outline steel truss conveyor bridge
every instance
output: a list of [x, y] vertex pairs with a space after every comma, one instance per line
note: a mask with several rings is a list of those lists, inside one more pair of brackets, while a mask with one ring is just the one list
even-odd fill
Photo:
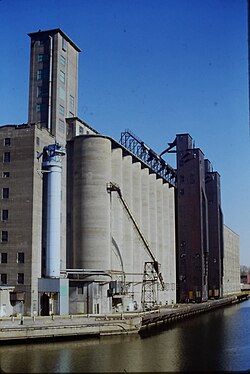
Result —
[[175, 170], [169, 165], [157, 154], [141, 140], [130, 131], [131, 130], [126, 129], [121, 135], [120, 144], [122, 145], [148, 166], [154, 172], [160, 177], [167, 182], [173, 187], [177, 188], [177, 174]]

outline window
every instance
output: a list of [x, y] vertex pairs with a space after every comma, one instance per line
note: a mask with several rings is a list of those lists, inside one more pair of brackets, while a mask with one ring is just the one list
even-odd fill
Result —
[[62, 66], [65, 66], [66, 64], [66, 60], [64, 56], [60, 55], [60, 62]]
[[67, 43], [65, 39], [63, 37], [62, 40], [62, 48], [65, 52], [67, 49]]
[[4, 145], [6, 146], [10, 146], [11, 144], [11, 139], [9, 138], [5, 138], [4, 141]]
[[17, 276], [17, 283], [20, 284], [24, 284], [24, 273], [18, 273]]
[[78, 294], [84, 294], [84, 287], [82, 286], [78, 286]]
[[37, 97], [44, 97], [48, 96], [48, 91], [47, 87], [38, 86], [37, 89]]
[[48, 59], [48, 55], [46, 54], [38, 54], [37, 57], [37, 62], [41, 62], [49, 60]]
[[42, 112], [46, 110], [46, 104], [37, 104], [36, 107], [36, 112]]
[[38, 40], [37, 42], [38, 46], [43, 46], [45, 44], [44, 41], [45, 40]]
[[70, 102], [70, 106], [73, 110], [74, 108], [74, 98], [71, 94], [69, 100]]
[[42, 78], [42, 74], [43, 74], [41, 69], [40, 68], [37, 72], [37, 80], [41, 80]]
[[18, 252], [17, 255], [17, 263], [22, 263], [23, 265], [24, 261], [24, 252]]
[[2, 191], [2, 195], [3, 199], [8, 199], [9, 197], [9, 188], [3, 188]]
[[65, 125], [64, 121], [60, 120], [59, 121], [59, 131], [62, 133], [66, 132], [65, 131]]
[[7, 263], [7, 253], [1, 253], [0, 256], [0, 262], [3, 263]]
[[79, 133], [81, 136], [84, 132], [84, 128], [81, 126], [79, 126]]
[[40, 146], [40, 138], [38, 137], [36, 137], [36, 145], [39, 146]]
[[37, 80], [41, 80], [48, 77], [48, 70], [46, 69], [39, 69], [37, 70], [37, 74], [36, 76]]
[[2, 174], [3, 179], [4, 178], [8, 178], [10, 175], [10, 173], [6, 171], [5, 170]]
[[10, 162], [10, 152], [4, 152], [3, 162], [6, 163]]
[[66, 95], [65, 90], [63, 87], [59, 87], [59, 95], [60, 99], [65, 100]]
[[1, 241], [4, 242], [8, 242], [8, 231], [2, 231], [1, 234]]
[[7, 274], [3, 273], [1, 273], [1, 282], [2, 286], [4, 283], [6, 286], [7, 282]]
[[65, 83], [65, 73], [64, 72], [60, 70], [59, 77], [60, 81], [63, 83]]
[[8, 219], [8, 210], [4, 209], [2, 211], [2, 221], [7, 221]]
[[64, 106], [60, 105], [59, 106], [59, 113], [62, 115], [64, 115], [65, 111]]

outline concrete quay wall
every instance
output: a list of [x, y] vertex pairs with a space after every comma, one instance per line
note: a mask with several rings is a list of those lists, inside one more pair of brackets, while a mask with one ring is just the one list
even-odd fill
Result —
[[141, 325], [141, 318], [136, 315], [128, 315], [124, 316], [120, 314], [111, 314], [109, 315], [93, 315], [85, 316], [81, 315], [73, 316], [65, 316], [35, 317], [37, 318], [27, 317], [3, 318], [0, 321], [0, 342], [36, 339], [46, 339], [55, 338], [53, 339], [93, 335], [99, 336], [102, 335], [108, 335], [138, 333]]
[[151, 311], [135, 313], [100, 314], [65, 316], [37, 317], [15, 317], [9, 318], [5, 317], [0, 320], [0, 343], [41, 340], [54, 339], [63, 339], [90, 336], [115, 335], [138, 333], [146, 329], [162, 324], [169, 323], [193, 316], [193, 315], [210, 311], [216, 308], [222, 307], [243, 301], [249, 299], [249, 293], [243, 293], [236, 296], [232, 296], [221, 299], [198, 304], [181, 304], [170, 306], [161, 307]]
[[242, 294], [231, 296], [221, 299], [208, 301], [203, 303], [193, 304], [179, 304], [178, 307], [171, 310], [167, 309], [162, 309], [154, 310], [142, 316], [141, 331], [161, 324], [175, 322], [181, 319], [191, 317], [197, 314], [208, 312], [221, 307], [229, 306], [236, 303], [247, 300], [249, 297], [249, 293], [242, 293]]

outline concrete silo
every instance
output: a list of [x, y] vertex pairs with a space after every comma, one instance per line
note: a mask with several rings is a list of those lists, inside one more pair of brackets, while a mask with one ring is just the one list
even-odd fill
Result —
[[111, 178], [111, 143], [109, 139], [103, 136], [95, 135], [78, 136], [74, 140], [74, 159], [73, 208], [73, 265], [74, 269], [78, 270], [78, 277], [84, 279], [82, 286], [76, 283], [79, 291], [79, 287], [83, 288], [80, 292], [81, 295], [86, 295], [87, 300], [83, 299], [86, 304], [83, 312], [94, 313], [100, 313], [110, 311], [110, 301], [107, 297], [107, 292], [111, 278], [110, 272], [111, 266], [111, 245], [110, 222], [110, 197], [107, 192], [107, 184]]

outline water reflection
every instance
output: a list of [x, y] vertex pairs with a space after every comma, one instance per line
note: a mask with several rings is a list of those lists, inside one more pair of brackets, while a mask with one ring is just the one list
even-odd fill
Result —
[[141, 336], [136, 335], [95, 338], [66, 342], [5, 346], [0, 346], [1, 369], [6, 372], [25, 373], [51, 373], [132, 372], [163, 372], [226, 371], [245, 371], [250, 369], [250, 300], [241, 304], [221, 309], [167, 326], [145, 332]]

